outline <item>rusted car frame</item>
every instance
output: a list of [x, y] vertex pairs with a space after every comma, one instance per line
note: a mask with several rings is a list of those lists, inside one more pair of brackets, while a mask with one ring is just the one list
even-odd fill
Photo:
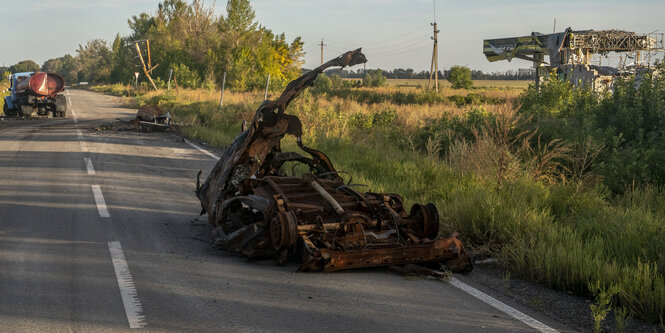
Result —
[[[370, 192], [362, 193], [344, 181], [329, 159], [324, 153], [304, 145], [302, 141], [302, 125], [298, 117], [284, 113], [287, 106], [302, 91], [313, 84], [316, 77], [329, 67], [346, 67], [366, 62], [365, 57], [358, 48], [333, 59], [289, 83], [278, 99], [265, 101], [258, 109], [248, 129], [241, 132], [225, 151], [202, 185], [197, 177], [196, 194], [202, 205], [201, 215], [207, 212], [216, 247], [241, 254], [251, 259], [273, 257], [279, 264], [283, 264], [289, 253], [299, 253], [303, 259], [299, 271], [332, 271], [351, 268], [419, 263], [442, 263], [453, 271], [463, 272], [471, 270], [471, 259], [456, 235], [439, 238], [439, 216], [434, 204], [414, 204], [407, 213], [400, 195]], [[281, 151], [280, 141], [287, 134], [294, 136], [298, 145], [307, 155]], [[299, 177], [286, 175], [282, 168], [288, 163], [300, 163], [310, 170]]]

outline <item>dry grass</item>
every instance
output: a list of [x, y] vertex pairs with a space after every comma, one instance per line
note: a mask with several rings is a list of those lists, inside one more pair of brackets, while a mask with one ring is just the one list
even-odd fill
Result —
[[[532, 82], [531, 80], [473, 80], [474, 87], [481, 88], [519, 89], [520, 90], [526, 89]], [[409, 88], [426, 88], [429, 81], [428, 79], [388, 79], [387, 85], [392, 87]], [[450, 88], [450, 84], [447, 80], [439, 79], [439, 85], [440, 89], [446, 89]], [[348, 79], [351, 80], [359, 80], [357, 79]]]
[[[548, 286], [587, 296], [589, 282], [601, 281], [607, 285], [618, 284], [623, 290], [616, 297], [619, 304], [639, 316], [655, 322], [665, 317], [665, 279], [663, 275], [665, 246], [663, 242], [665, 211], [662, 207], [665, 191], [658, 189], [628, 193], [625, 197], [610, 198], [603, 189], [579, 183], [599, 149], [590, 143], [572, 150], [558, 141], [525, 146], [519, 143], [539, 139], [536, 133], [513, 133], [519, 119], [509, 100], [517, 97], [520, 89], [472, 89], [476, 93], [507, 97], [507, 103], [482, 105], [483, 111], [495, 114], [493, 127], [475, 132], [474, 140], [453, 142], [448, 149], [442, 147], [436, 136], [417, 149], [403, 147], [397, 142], [422, 126], [446, 115], [463, 115], [469, 109], [448, 104], [416, 105], [399, 105], [388, 103], [365, 104], [326, 95], [314, 96], [307, 90], [291, 104], [287, 112], [301, 118], [307, 144], [328, 153], [338, 169], [354, 174], [354, 182], [366, 184], [374, 191], [400, 193], [405, 197], [407, 206], [415, 202], [433, 202], [439, 209], [442, 220], [442, 235], [454, 230], [462, 234], [466, 242], [495, 252], [515, 275], [538, 281]], [[226, 93], [224, 110], [218, 110], [219, 92], [202, 90], [181, 90], [175, 95], [146, 94], [139, 99], [163, 103], [183, 126], [183, 134], [221, 147], [227, 145], [238, 132], [241, 119], [250, 119], [263, 97], [262, 92]], [[358, 120], [369, 120], [387, 110], [393, 110], [396, 117], [389, 127], [358, 127]], [[572, 161], [572, 181], [561, 182], [562, 160]], [[442, 94], [456, 95], [469, 92], [443, 88]], [[285, 150], [296, 149], [291, 137], [283, 142]], [[447, 160], [442, 160], [438, 154], [443, 149], [447, 149]], [[387, 91], [398, 87], [382, 87]]]

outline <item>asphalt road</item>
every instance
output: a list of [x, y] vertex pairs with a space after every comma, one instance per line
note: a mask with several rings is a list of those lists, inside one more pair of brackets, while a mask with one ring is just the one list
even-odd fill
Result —
[[[424, 279], [408, 279], [381, 269], [367, 269], [330, 273], [296, 273], [297, 262], [279, 268], [271, 261], [251, 262], [210, 247], [207, 218], [198, 216], [200, 205], [194, 194], [196, 173], [200, 170], [209, 171], [216, 161], [170, 133], [142, 133], [127, 131], [93, 130], [98, 124], [112, 122], [117, 118], [132, 119], [136, 111], [116, 107], [117, 98], [79, 90], [69, 90], [69, 96], [76, 117], [23, 121], [20, 125], [0, 129], [0, 331], [58, 332], [63, 331], [122, 331], [134, 327], [153, 331], [390, 332], [529, 332], [536, 330], [450, 283]], [[502, 300], [533, 318], [560, 331], [566, 329], [548, 318]], [[455, 281], [470, 282], [457, 275]]]

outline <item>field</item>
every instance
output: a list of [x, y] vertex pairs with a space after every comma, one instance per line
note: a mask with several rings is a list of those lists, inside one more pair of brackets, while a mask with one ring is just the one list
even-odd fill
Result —
[[[641, 138], [642, 145], [611, 145], [617, 134], [602, 127], [620, 129], [622, 122], [608, 125], [603, 123], [610, 112], [626, 112], [625, 108], [613, 109], [634, 92], [618, 90], [613, 97], [598, 97], [556, 82], [538, 91], [518, 84], [480, 88], [467, 91], [443, 87], [438, 95], [415, 87], [403, 87], [414, 80], [393, 80], [387, 87], [330, 89], [316, 85], [293, 102], [286, 112], [299, 116], [303, 124], [305, 144], [327, 152], [337, 169], [353, 174], [354, 182], [368, 185], [372, 191], [401, 193], [409, 205], [415, 202], [432, 202], [438, 206], [442, 222], [441, 236], [457, 230], [476, 255], [497, 257], [504, 268], [516, 276], [536, 281], [553, 288], [599, 300], [608, 299], [605, 309], [618, 309], [614, 316], [630, 314], [660, 324], [665, 316], [665, 207], [662, 203], [665, 196], [657, 176], [656, 165], [643, 167], [644, 173], [624, 173], [632, 167], [624, 159], [658, 153]], [[218, 109], [219, 92], [199, 89], [157, 93], [148, 91], [135, 98], [126, 98], [127, 105], [158, 104], [170, 111], [183, 134], [223, 148], [238, 134], [241, 122], [250, 119], [263, 98], [262, 92], [226, 92], [224, 109]], [[117, 85], [94, 87], [96, 91], [127, 96], [131, 88]], [[283, 146], [283, 150], [298, 150], [290, 137]], [[627, 128], [621, 136], [625, 142], [634, 142]], [[600, 321], [603, 309], [596, 307]], [[654, 93], [657, 101], [663, 92]]]
[[[474, 87], [479, 88], [513, 89], [520, 89], [518, 90], [526, 89], [533, 81], [517, 80], [474, 80], [473, 83]], [[401, 87], [427, 87], [429, 80], [427, 79], [388, 79], [387, 83], [388, 86]], [[450, 83], [446, 80], [439, 78], [439, 87], [445, 89], [450, 87]]]

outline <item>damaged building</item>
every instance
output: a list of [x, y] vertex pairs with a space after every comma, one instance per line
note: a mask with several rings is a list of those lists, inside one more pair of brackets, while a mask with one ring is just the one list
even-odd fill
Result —
[[[663, 33], [640, 34], [621, 30], [587, 30], [575, 31], [569, 28], [563, 32], [548, 34], [533, 32], [529, 36], [489, 39], [483, 41], [483, 51], [487, 59], [491, 62], [503, 60], [510, 61], [515, 58], [531, 61], [536, 69], [535, 82], [537, 87], [549, 77], [555, 77], [572, 82], [575, 86], [585, 85], [598, 92], [611, 89], [617, 77], [634, 75], [639, 76], [652, 69], [656, 60], [661, 59], [664, 51], [663, 46]], [[610, 54], [618, 56], [618, 61], [611, 65], [601, 65], [602, 59], [607, 58]]]

